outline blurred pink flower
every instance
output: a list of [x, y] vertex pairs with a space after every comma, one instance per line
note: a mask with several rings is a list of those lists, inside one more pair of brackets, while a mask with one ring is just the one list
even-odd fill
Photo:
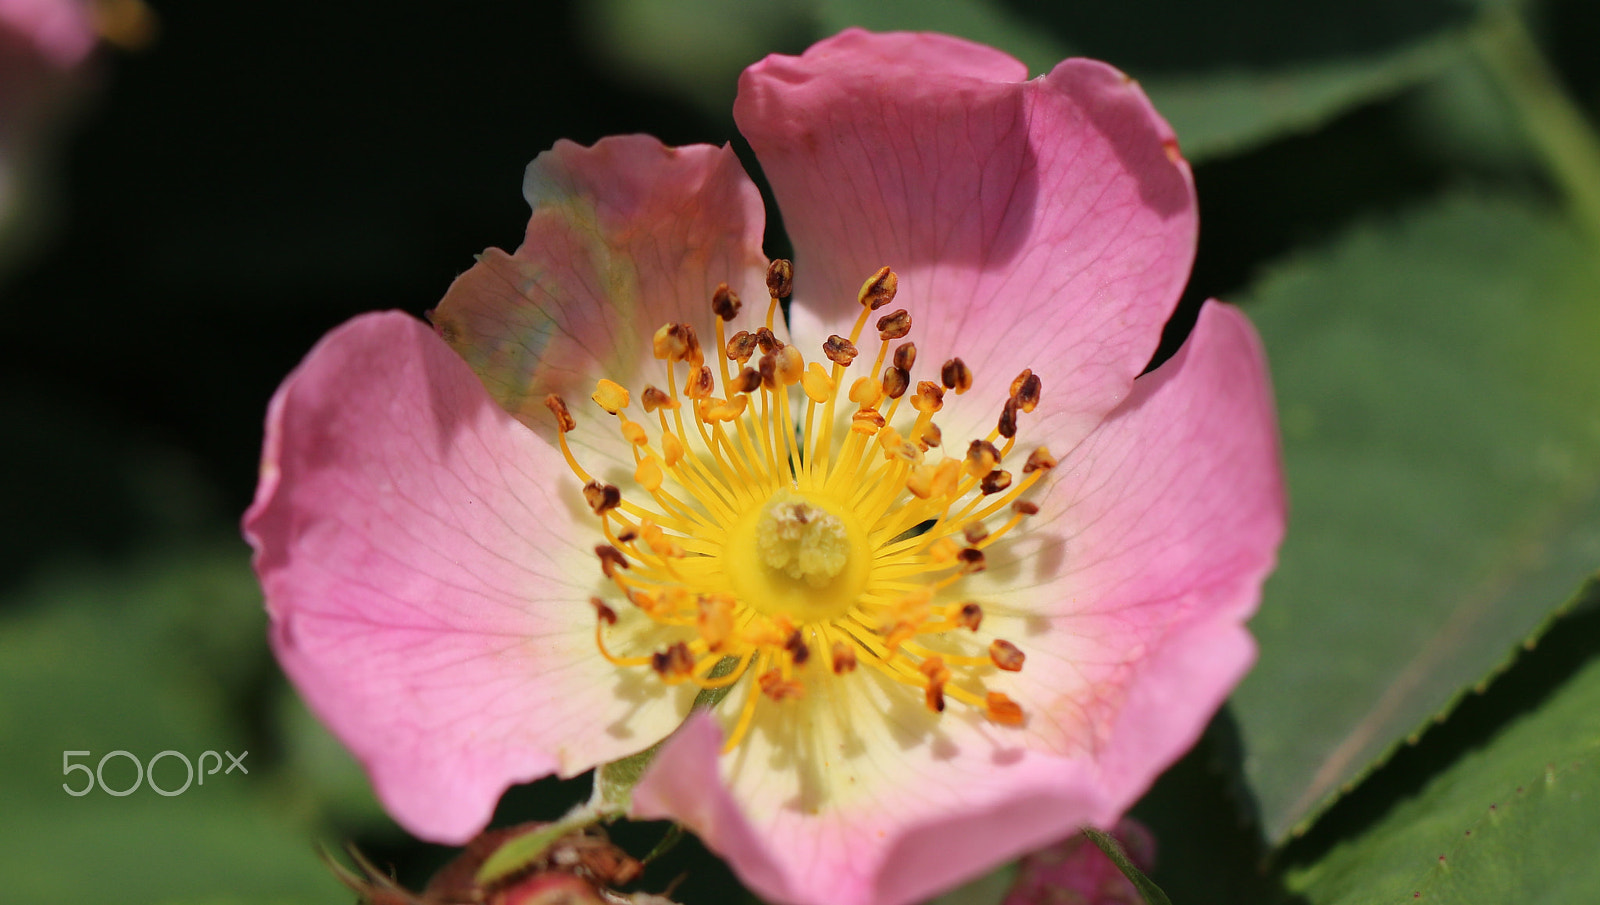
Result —
[[[7, 33], [48, 60], [55, 67], [65, 69], [79, 64], [91, 51], [98, 38], [87, 0], [0, 0], [0, 30]], [[8, 47], [9, 55], [20, 51], [15, 47]]]
[[[1132, 883], [1100, 848], [1081, 833], [1075, 833], [1062, 841], [1024, 856], [1018, 864], [1018, 875], [1001, 905], [1143, 905], [1144, 899]], [[1155, 859], [1155, 839], [1145, 827], [1128, 817], [1118, 822], [1112, 833], [1136, 867], [1147, 874], [1153, 868]]]
[[[530, 164], [523, 188], [534, 212], [516, 253], [490, 249], [452, 286], [427, 327], [400, 313], [363, 315], [326, 336], [272, 399], [258, 496], [246, 518], [281, 663], [317, 713], [364, 763], [383, 802], [406, 828], [433, 841], [462, 842], [484, 826], [508, 784], [589, 769], [672, 736], [632, 795], [632, 813], [686, 823], [760, 895], [788, 903], [905, 903], [928, 895], [1088, 824], [1110, 826], [1199, 732], [1254, 658], [1246, 621], [1275, 555], [1285, 519], [1273, 411], [1260, 343], [1238, 310], [1208, 301], [1183, 349], [1140, 378], [1189, 273], [1197, 230], [1192, 179], [1169, 130], [1131, 80], [1102, 63], [1070, 59], [1035, 81], [1006, 54], [951, 37], [850, 31], [794, 57], [773, 56], [745, 71], [734, 115], [769, 176], [796, 252], [787, 330], [774, 311], [791, 286], [786, 263], [765, 260], [761, 199], [728, 147], [669, 148], [641, 135], [557, 146]], [[726, 702], [685, 722], [695, 699], [727, 689]]]

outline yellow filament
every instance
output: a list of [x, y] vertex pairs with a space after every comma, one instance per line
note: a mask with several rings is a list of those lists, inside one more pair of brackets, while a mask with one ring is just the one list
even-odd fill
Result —
[[[911, 388], [886, 404], [881, 378], [893, 342], [881, 339], [862, 383], [846, 376], [855, 367], [834, 363], [828, 372], [787, 348], [775, 387], [760, 386], [743, 397], [733, 390], [744, 364], [727, 358], [726, 321], [714, 319], [717, 386], [703, 395], [697, 365], [685, 358], [685, 393], [678, 390], [678, 361], [665, 361], [667, 393], [647, 392], [662, 433], [652, 442], [646, 425], [627, 420], [628, 388], [604, 380], [592, 398], [613, 416], [633, 455], [636, 482], [601, 519], [602, 531], [627, 564], [605, 553], [611, 586], [667, 634], [655, 636], [655, 649], [642, 656], [621, 656], [605, 646], [605, 622], [597, 621], [595, 640], [600, 656], [621, 668], [651, 667], [665, 639], [682, 639], [694, 661], [683, 671], [680, 648], [661, 681], [706, 689], [747, 688], [730, 725], [724, 752], [748, 739], [763, 698], [776, 707], [818, 681], [848, 681], [834, 646], [858, 669], [870, 669], [902, 685], [928, 690], [935, 682], [946, 698], [988, 713], [983, 681], [996, 668], [989, 657], [939, 653], [918, 641], [950, 632], [971, 634], [948, 597], [934, 600], [971, 572], [967, 560], [1018, 532], [1026, 516], [1013, 510], [998, 527], [985, 524], [1043, 479], [1046, 469], [1017, 475], [1006, 489], [985, 496], [981, 476], [967, 473], [964, 445], [953, 439], [937, 448], [921, 446], [935, 412], [923, 401], [910, 424], [893, 425]], [[592, 482], [561, 432], [558, 442], [566, 463], [581, 482]], [[864, 305], [849, 335], [858, 344], [873, 313]], [[996, 469], [1015, 452], [1015, 436], [998, 446]], [[767, 330], [774, 324], [779, 300], [772, 298], [766, 313]], [[798, 385], [805, 394], [804, 418], [791, 391]], [[963, 534], [971, 523], [984, 524], [984, 531]], [[732, 663], [726, 674], [712, 675], [724, 661]], [[785, 516], [770, 515], [781, 502]], [[985, 440], [998, 441], [998, 427]]]

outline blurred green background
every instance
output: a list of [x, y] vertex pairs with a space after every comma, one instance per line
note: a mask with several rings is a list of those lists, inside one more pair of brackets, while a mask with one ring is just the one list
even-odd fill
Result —
[[[84, 71], [54, 157], [28, 177], [53, 189], [0, 274], [0, 307], [10, 325], [0, 384], [0, 902], [349, 902], [315, 857], [313, 843], [351, 840], [416, 886], [448, 853], [407, 840], [377, 809], [357, 768], [302, 709], [273, 664], [237, 518], [251, 500], [265, 401], [323, 332], [362, 310], [427, 310], [484, 246], [516, 246], [528, 213], [519, 193], [522, 166], [557, 139], [646, 131], [670, 143], [730, 142], [761, 179], [728, 114], [738, 70], [769, 52], [795, 52], [844, 26], [949, 30], [1010, 50], [1038, 73], [1074, 53], [1103, 58], [1140, 79], [1194, 163], [1203, 225], [1194, 276], [1160, 354], [1171, 354], [1207, 296], [1242, 303], [1265, 335], [1278, 393], [1292, 500], [1291, 532], [1257, 620], [1262, 659], [1195, 751], [1164, 777], [1137, 811], [1160, 839], [1155, 879], [1182, 903], [1460, 901], [1600, 901], [1600, 754], [1600, 621], [1587, 580], [1600, 562], [1600, 4], [1584, 1], [1358, 0], [1032, 4], [1014, 0], [594, 0], [588, 3], [152, 2], [160, 36], [139, 52], [105, 48]], [[129, 752], [144, 761], [163, 750], [247, 752], [248, 775], [219, 773], [175, 796], [66, 793], [62, 751]], [[685, 870], [684, 902], [722, 901], [733, 887], [727, 872], [690, 843], [645, 877], [656, 890]], [[585, 794], [581, 784], [542, 783], [507, 796], [503, 819], [550, 818]], [[103, 775], [113, 789], [134, 782], [130, 760], [113, 757]], [[629, 827], [619, 837], [642, 853], [662, 828]], [[154, 774], [167, 789], [182, 784], [182, 763], [167, 757]], [[780, 217], [770, 212], [768, 253], [788, 254]], [[977, 887], [953, 898], [976, 905], [996, 899]]]

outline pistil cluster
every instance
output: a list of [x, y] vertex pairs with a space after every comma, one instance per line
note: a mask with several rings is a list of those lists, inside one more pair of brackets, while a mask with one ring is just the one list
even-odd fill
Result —
[[[662, 362], [665, 390], [648, 384], [639, 391], [642, 419], [629, 417], [634, 395], [613, 380], [601, 379], [591, 395], [633, 449], [635, 492], [596, 480], [576, 461], [564, 435], [576, 426], [567, 402], [552, 394], [545, 401], [556, 418], [561, 448], [607, 538], [596, 550], [602, 572], [628, 606], [637, 607], [674, 640], [646, 652], [613, 652], [605, 641], [619, 614], [605, 598], [594, 597], [598, 651], [618, 667], [650, 668], [665, 682], [717, 690], [749, 680], [725, 747], [730, 751], [745, 738], [761, 701], [777, 706], [804, 697], [808, 684], [870, 669], [919, 691], [928, 709], [941, 713], [953, 699], [1001, 725], [1022, 726], [1027, 716], [1007, 695], [984, 688], [987, 675], [1023, 669], [1025, 652], [1007, 639], [991, 638], [983, 652], [983, 605], [958, 594], [963, 577], [985, 569], [987, 552], [1038, 510], [1022, 496], [1056, 464], [1048, 449], [1036, 447], [1014, 465], [1019, 416], [1035, 410], [1043, 386], [1027, 369], [1014, 380], [993, 430], [953, 452], [933, 418], [972, 386], [973, 373], [959, 357], [941, 363], [937, 380], [912, 381], [917, 359], [910, 312], [902, 308], [875, 317], [877, 348], [869, 368], [858, 362], [867, 324], [897, 296], [898, 277], [886, 266], [866, 280], [857, 296], [862, 309], [849, 336], [830, 335], [813, 361], [773, 332], [774, 319], [792, 284], [793, 265], [780, 259], [769, 266], [765, 327], [725, 335], [743, 303], [725, 283], [711, 297], [715, 342], [710, 363], [695, 328], [687, 323], [665, 323], [653, 334], [653, 356]], [[968, 635], [967, 644], [930, 646], [933, 636]]]

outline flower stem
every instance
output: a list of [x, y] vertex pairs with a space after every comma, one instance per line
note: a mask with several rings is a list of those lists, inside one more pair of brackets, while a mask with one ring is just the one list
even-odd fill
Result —
[[1566, 195], [1573, 214], [1595, 242], [1600, 243], [1600, 138], [1582, 110], [1569, 97], [1517, 13], [1508, 9], [1492, 14], [1474, 41], [1475, 48], [1512, 102], [1523, 127], [1554, 181]]

